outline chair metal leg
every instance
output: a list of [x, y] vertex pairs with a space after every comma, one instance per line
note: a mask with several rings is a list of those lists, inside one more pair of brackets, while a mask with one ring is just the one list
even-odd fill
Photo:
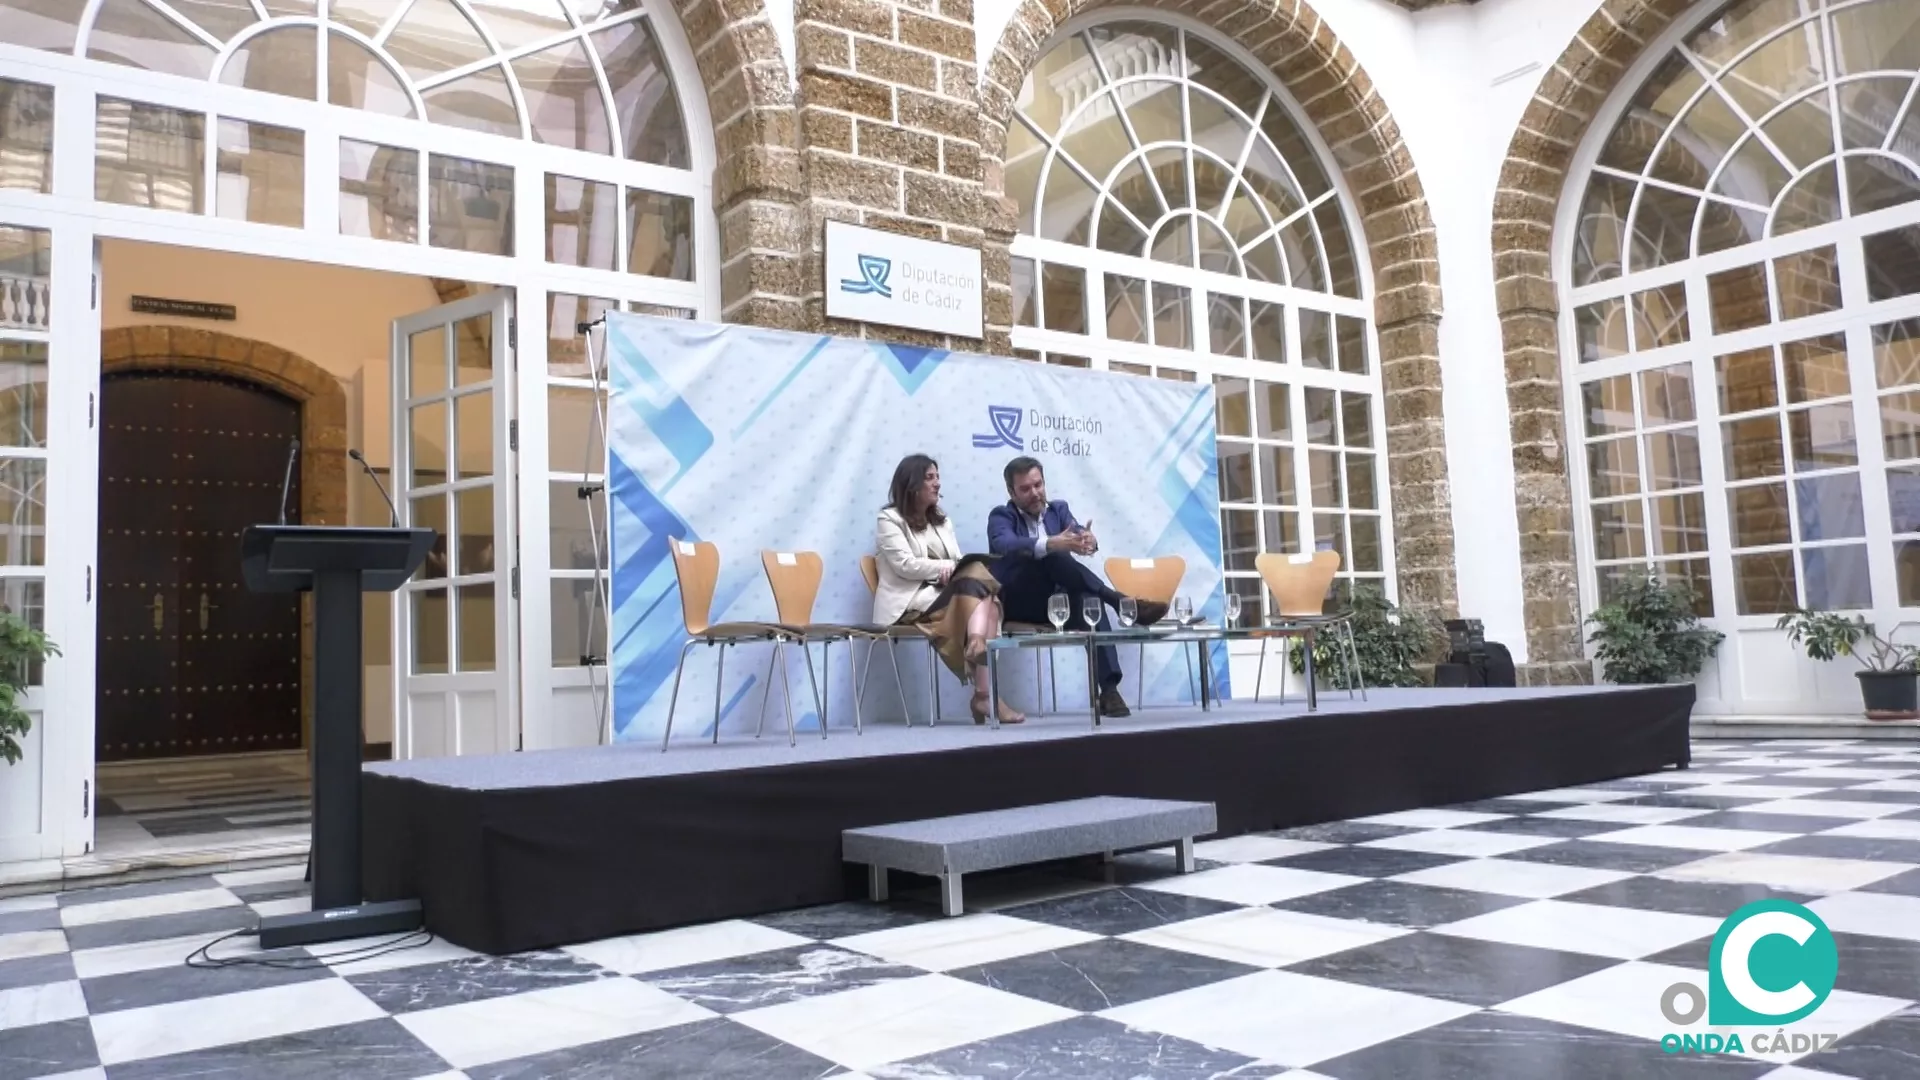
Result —
[[724, 660], [726, 653], [726, 649], [723, 645], [718, 652], [716, 676], [716, 687], [714, 707], [713, 734], [712, 740], [714, 745], [718, 744], [720, 734], [722, 697], [724, 684]]
[[898, 661], [897, 654], [898, 638], [888, 638], [888, 656], [895, 675], [897, 691], [902, 708], [903, 720], [909, 728], [913, 725], [911, 714], [904, 691], [904, 679]]
[[[811, 662], [810, 644], [802, 640], [803, 657], [807, 671], [823, 739], [827, 737], [825, 702], [820, 685]], [[823, 643], [823, 651], [827, 644]]]
[[676, 669], [675, 683], [670, 700], [669, 714], [663, 736], [662, 748], [663, 754], [668, 748], [674, 716], [677, 709], [677, 697], [688, 651], [698, 642], [690, 639], [683, 646]]
[[[790, 671], [785, 663], [779, 663], [787, 722], [791, 746], [797, 746], [797, 735], [793, 716]], [[783, 660], [785, 643], [781, 642], [775, 645], [775, 655], [777, 660]]]
[[938, 664], [938, 655], [929, 638], [928, 645], [930, 726], [936, 726], [942, 709], [939, 689]]
[[1053, 648], [1045, 648], [1047, 670], [1051, 696], [1052, 712], [1059, 713], [1058, 696], [1057, 670]]
[[[1183, 644], [1181, 650], [1186, 660], [1189, 685], [1190, 698], [1205, 707], [1206, 703], [1199, 700], [1195, 685], [1195, 676], [1193, 658], [1193, 647]], [[1145, 689], [1143, 681], [1140, 693], [1144, 703]]]
[[769, 699], [775, 667], [780, 661], [782, 644], [779, 639], [773, 639], [774, 646], [763, 691], [762, 702], [756, 729], [756, 739], [763, 737], [766, 706]]
[[[1147, 703], [1147, 696], [1145, 676], [1144, 653], [1145, 646], [1143, 641], [1138, 647], [1136, 684], [1139, 688], [1138, 693], [1139, 703], [1143, 709]], [[1190, 671], [1190, 690], [1191, 688], [1191, 669]]]
[[1263, 685], [1265, 659], [1267, 652], [1268, 639], [1264, 636], [1257, 639], [1259, 646], [1259, 656], [1257, 668], [1254, 702], [1258, 706]]
[[[860, 680], [860, 672], [858, 662], [858, 655], [853, 638], [847, 640], [847, 652], [849, 659], [851, 684], [855, 689], [853, 712], [855, 723], [856, 735], [863, 735], [863, 726], [861, 714], [861, 700], [863, 685]], [[871, 667], [871, 643], [869, 643], [869, 670]], [[829, 667], [828, 674], [828, 682], [831, 683], [831, 672]]]
[[1367, 701], [1367, 695], [1366, 686], [1355, 639], [1353, 634], [1351, 621], [1343, 623], [1348, 647], [1353, 657], [1354, 667], [1353, 666], [1354, 681], [1359, 690], [1360, 698], [1363, 702]]
[[1286, 698], [1286, 679], [1291, 674], [1290, 659], [1293, 638], [1289, 636], [1281, 636], [1281, 642], [1282, 652], [1281, 657], [1282, 681], [1280, 695], [1280, 703], [1284, 705]]

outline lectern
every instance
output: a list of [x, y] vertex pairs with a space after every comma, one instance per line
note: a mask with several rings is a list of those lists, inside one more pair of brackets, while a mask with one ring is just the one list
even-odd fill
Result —
[[315, 634], [314, 675], [315, 695], [312, 756], [312, 911], [260, 920], [260, 946], [268, 949], [415, 930], [422, 922], [418, 900], [364, 904], [361, 883], [361, 808], [359, 784], [362, 761], [362, 593], [396, 591], [421, 564], [437, 536], [433, 529], [265, 525], [249, 527], [243, 535], [242, 570], [252, 592], [313, 592]]

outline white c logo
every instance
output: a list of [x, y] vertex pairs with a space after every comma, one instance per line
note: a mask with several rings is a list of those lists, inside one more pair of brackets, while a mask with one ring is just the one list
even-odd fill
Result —
[[1741, 922], [1725, 938], [1721, 958], [1721, 974], [1728, 991], [1739, 1004], [1754, 1013], [1767, 1016], [1785, 1016], [1813, 1004], [1816, 996], [1802, 981], [1783, 991], [1769, 991], [1753, 981], [1749, 968], [1750, 953], [1759, 941], [1767, 936], [1782, 935], [1803, 946], [1818, 928], [1807, 920], [1790, 912], [1777, 910], [1760, 913]]

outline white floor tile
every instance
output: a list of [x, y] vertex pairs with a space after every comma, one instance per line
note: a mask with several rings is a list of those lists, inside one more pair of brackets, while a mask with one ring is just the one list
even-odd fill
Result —
[[1533, 899], [1545, 899], [1612, 883], [1634, 876], [1625, 872], [1497, 859], [1467, 861], [1400, 875], [1392, 880], [1437, 887], [1463, 889]]
[[715, 1015], [708, 1010], [629, 978], [597, 980], [400, 1015], [397, 1022], [451, 1065], [465, 1069], [509, 1059], [545, 1053], [703, 1020]]
[[1400, 993], [1280, 971], [1266, 971], [1105, 1011], [1099, 1015], [1120, 1023], [1290, 1066], [1308, 1066], [1472, 1013], [1475, 1008]]
[[49, 1075], [38, 1078], [38, 1080], [108, 1080], [107, 1073], [101, 1066], [68, 1072]]
[[304, 864], [291, 865], [254, 870], [219, 873], [212, 876], [219, 885], [229, 888], [282, 882], [303, 881], [306, 871]]
[[5, 915], [53, 909], [59, 905], [54, 894], [42, 894], [0, 899], [0, 915]]
[[1911, 804], [1803, 799], [1785, 799], [1748, 805], [1738, 808], [1741, 813], [1774, 814], [1861, 820], [1883, 817], [1913, 809]]
[[1644, 792], [1614, 789], [1579, 787], [1572, 787], [1539, 792], [1510, 795], [1503, 798], [1532, 802], [1579, 803], [1594, 804], [1612, 802], [1642, 796]]
[[[363, 975], [470, 958], [481, 955], [436, 937], [424, 945], [393, 951], [380, 951], [382, 947], [395, 941], [391, 935], [342, 940], [312, 947], [308, 951], [320, 959], [325, 960], [332, 971], [341, 976]], [[224, 947], [215, 955], [224, 955]]]
[[1632, 779], [1667, 785], [1686, 785], [1681, 789], [1691, 793], [1692, 787], [1734, 782], [1750, 778], [1751, 774], [1731, 772], [1716, 772], [1709, 769], [1691, 769], [1687, 770], [1671, 770]]
[[1847, 790], [1904, 792], [1911, 793], [1920, 793], [1920, 780], [1906, 779], [1898, 780], [1883, 780], [1862, 784], [1855, 785]]
[[58, 953], [66, 951], [68, 947], [64, 933], [57, 930], [31, 931], [0, 935], [0, 961], [12, 960]]
[[[78, 950], [71, 957], [78, 978], [85, 979], [179, 966], [183, 964], [187, 956], [221, 936], [217, 934], [199, 934], [174, 938], [144, 941], [106, 947]], [[259, 952], [256, 938], [244, 936], [222, 942], [211, 954], [221, 959], [251, 955]], [[332, 946], [320, 946], [323, 950]]]
[[1254, 907], [1183, 921], [1123, 935], [1124, 940], [1260, 967], [1277, 968], [1400, 936], [1408, 932], [1395, 927], [1347, 921], [1261, 907]]
[[0, 990], [0, 1031], [84, 1017], [88, 1013], [79, 981], [67, 980], [62, 982]]
[[1256, 865], [1237, 865], [1186, 875], [1178, 875], [1135, 886], [1144, 889], [1250, 905], [1267, 904], [1364, 882], [1364, 878], [1296, 869]]
[[1500, 820], [1511, 815], [1440, 809], [1416, 809], [1356, 819], [1362, 823], [1424, 829], [1441, 829]]
[[[1719, 796], [1760, 800], [1775, 800], [1799, 798], [1832, 790], [1832, 787], [1794, 786], [1765, 783], [1745, 784], [1737, 783], [1711, 785], [1686, 791], [1690, 795]], [[1745, 809], [1745, 807], [1736, 807], [1732, 809]]]
[[264, 918], [311, 911], [311, 898], [307, 896], [295, 896], [257, 902], [250, 905], [257, 915]]
[[1639, 805], [1600, 804], [1572, 806], [1546, 811], [1533, 816], [1550, 819], [1574, 820], [1626, 825], [1647, 825], [1670, 824], [1714, 812], [1709, 810]]
[[1913, 767], [1904, 768], [1896, 767], [1833, 766], [1829, 765], [1803, 769], [1781, 774], [1784, 777], [1795, 779], [1824, 780], [1848, 780], [1865, 781], [1898, 779], [1912, 777], [1917, 770]]
[[1195, 846], [1196, 857], [1203, 860], [1231, 863], [1250, 863], [1301, 855], [1332, 848], [1338, 845], [1271, 837], [1249, 835], [1201, 843]]
[[1836, 1074], [1792, 1065], [1784, 1065], [1762, 1075], [1758, 1080], [1851, 1080], [1853, 1079]]
[[1902, 840], [1920, 842], [1920, 820], [1892, 819], [1876, 819], [1850, 822], [1821, 834], [1828, 836]]
[[1858, 892], [1849, 892], [1823, 897], [1806, 905], [1823, 919], [1833, 931], [1920, 941], [1920, 898], [1900, 895]]
[[735, 1014], [730, 1019], [851, 1069], [868, 1069], [1074, 1017], [1073, 1011], [935, 973]]
[[1504, 909], [1434, 928], [1433, 933], [1624, 959], [1644, 957], [1715, 933], [1721, 920], [1698, 916], [1549, 900]]
[[810, 943], [812, 939], [739, 920], [623, 937], [570, 947], [565, 950], [586, 961], [623, 974], [638, 974], [727, 959]]
[[387, 1014], [343, 979], [319, 980], [91, 1016], [90, 1020], [101, 1062], [106, 1066], [376, 1019]]
[[1406, 851], [1482, 858], [1502, 855], [1559, 842], [1558, 838], [1452, 829], [1437, 829], [1429, 831], [1371, 841], [1360, 846]]
[[1653, 875], [1671, 880], [1765, 885], [1785, 891], [1823, 895], [1851, 890], [1914, 869], [1910, 864], [1748, 852], [1722, 854], [1658, 871]]
[[998, 914], [985, 913], [927, 922], [838, 939], [831, 944], [887, 960], [931, 971], [946, 971], [1069, 947], [1098, 939], [1098, 935]]
[[1586, 836], [1584, 840], [1714, 852], [1738, 851], [1791, 839], [1798, 834], [1765, 832], [1755, 830], [1691, 827], [1684, 825], [1655, 825], [1630, 828], [1619, 831]]
[[241, 901], [226, 888], [213, 888], [91, 903], [71, 903], [61, 909], [62, 926], [73, 927], [96, 925], [109, 922], [195, 912], [239, 905]]

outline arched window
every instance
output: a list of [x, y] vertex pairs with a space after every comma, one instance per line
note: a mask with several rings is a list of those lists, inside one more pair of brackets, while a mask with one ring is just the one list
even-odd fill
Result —
[[1570, 433], [1588, 606], [1607, 600], [1616, 582], [1647, 570], [1690, 583], [1701, 596], [1701, 612], [1754, 631], [1796, 608], [1869, 611], [1889, 627], [1920, 606], [1920, 104], [1920, 7], [1907, 0], [1743, 0], [1709, 9], [1643, 64], [1644, 73], [1607, 111], [1577, 161], [1586, 179], [1570, 192], [1560, 229]]
[[1393, 569], [1381, 451], [1386, 441], [1370, 319], [1370, 282], [1354, 242], [1351, 209], [1291, 101], [1234, 49], [1202, 31], [1164, 23], [1106, 19], [1077, 22], [1041, 56], [1024, 82], [1007, 139], [1005, 185], [1022, 212], [1013, 265], [1016, 353], [1035, 360], [1183, 381], [1212, 380], [1218, 393], [1219, 476], [1225, 570], [1252, 619], [1263, 611], [1254, 555], [1330, 548], [1343, 553], [1342, 589], [1359, 582], [1384, 589]]

